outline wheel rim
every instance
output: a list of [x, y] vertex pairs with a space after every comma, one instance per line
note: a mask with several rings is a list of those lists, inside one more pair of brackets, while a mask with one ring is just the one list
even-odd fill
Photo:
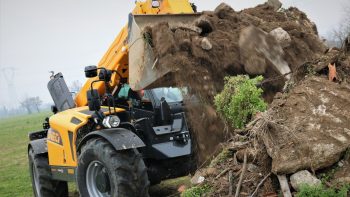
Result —
[[40, 185], [39, 180], [39, 179], [36, 167], [34, 166], [36, 165], [32, 165], [32, 168], [33, 180], [36, 191], [35, 194], [36, 192], [37, 197], [41, 197], [40, 188], [39, 183]]
[[86, 172], [86, 183], [88, 191], [90, 196], [97, 197], [109, 197], [111, 196], [111, 192], [110, 188], [109, 191], [105, 192], [101, 192], [98, 187], [97, 184], [97, 176], [100, 174], [105, 174], [108, 178], [110, 181], [110, 178], [107, 172], [106, 173], [106, 169], [103, 164], [99, 161], [92, 161], [89, 165]]

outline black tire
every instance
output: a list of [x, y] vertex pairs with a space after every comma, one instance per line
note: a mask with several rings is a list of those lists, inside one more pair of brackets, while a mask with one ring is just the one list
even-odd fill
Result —
[[32, 184], [34, 196], [37, 197], [68, 197], [68, 186], [67, 182], [61, 181], [52, 180], [51, 177], [51, 173], [50, 168], [48, 162], [48, 158], [43, 155], [35, 155], [33, 150], [29, 149], [28, 155], [29, 163], [29, 170], [31, 177]]
[[[119, 151], [116, 151], [112, 145], [104, 139], [98, 138], [89, 141], [82, 147], [79, 156], [77, 171], [77, 182], [80, 195], [86, 197], [96, 197], [91, 195], [90, 195], [87, 184], [94, 185], [98, 185], [95, 183], [87, 183], [87, 177], [95, 177], [92, 175], [86, 175], [90, 172], [89, 167], [95, 163], [95, 166], [103, 166], [101, 171], [107, 176], [108, 188], [107, 196], [116, 197], [148, 197], [149, 180], [148, 179], [147, 170], [141, 156], [136, 149], [131, 149]], [[101, 190], [97, 191], [101, 193]]]

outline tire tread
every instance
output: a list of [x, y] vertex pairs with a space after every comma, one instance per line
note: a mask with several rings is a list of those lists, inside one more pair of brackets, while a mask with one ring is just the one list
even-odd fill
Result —
[[[44, 197], [67, 197], [68, 195], [68, 187], [67, 182], [54, 180], [51, 179], [51, 173], [50, 168], [48, 162], [48, 158], [42, 155], [35, 155], [32, 149], [30, 149], [28, 153], [29, 163], [29, 168], [31, 176], [33, 190], [34, 196], [36, 196], [36, 192], [40, 192], [41, 196]], [[35, 165], [37, 169], [37, 173], [39, 177], [39, 183], [40, 191], [35, 191], [36, 189], [33, 178], [32, 169], [32, 165]]]
[[[114, 148], [110, 143], [105, 140], [100, 138], [98, 138], [89, 140], [82, 148], [79, 156], [79, 160], [78, 169], [83, 157], [87, 157], [86, 152], [94, 152], [94, 154], [99, 155], [104, 158], [108, 158], [108, 161], [111, 165], [111, 171], [116, 174], [118, 188], [116, 196], [121, 197], [127, 196], [130, 197], [148, 197], [148, 191], [149, 183], [147, 173], [147, 169], [142, 159], [141, 154], [138, 153], [137, 150], [132, 149], [117, 151]], [[78, 185], [80, 185], [79, 178], [78, 179]], [[85, 184], [85, 181], [82, 181], [82, 184]]]

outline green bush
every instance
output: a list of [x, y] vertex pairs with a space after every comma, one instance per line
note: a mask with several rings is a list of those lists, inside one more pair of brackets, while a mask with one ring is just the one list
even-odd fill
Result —
[[210, 186], [206, 185], [198, 185], [200, 186], [196, 186], [188, 189], [184, 191], [181, 195], [181, 197], [200, 197], [205, 194], [209, 192], [210, 192], [211, 188]]
[[302, 185], [304, 186], [301, 186], [300, 190], [297, 194], [296, 196], [299, 197], [347, 197], [348, 190], [349, 188], [348, 186], [344, 186], [339, 190], [337, 190], [333, 188], [326, 188], [326, 187], [322, 185], [316, 186]]
[[252, 79], [245, 75], [239, 75], [232, 77], [225, 77], [225, 84], [224, 88], [222, 92], [215, 96], [214, 102], [218, 112], [229, 122], [236, 128], [243, 128], [250, 120], [252, 116], [256, 113], [260, 111], [266, 111], [267, 105], [262, 98], [263, 89], [257, 87], [256, 84], [260, 83], [263, 79], [262, 75]]

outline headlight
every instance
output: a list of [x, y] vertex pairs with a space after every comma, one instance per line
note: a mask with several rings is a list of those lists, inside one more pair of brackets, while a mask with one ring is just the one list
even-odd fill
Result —
[[152, 8], [159, 8], [160, 6], [160, 2], [157, 0], [152, 0]]
[[121, 121], [120, 122], [120, 118], [117, 116], [108, 116], [104, 118], [102, 123], [105, 127], [110, 128], [115, 128], [119, 126]]

